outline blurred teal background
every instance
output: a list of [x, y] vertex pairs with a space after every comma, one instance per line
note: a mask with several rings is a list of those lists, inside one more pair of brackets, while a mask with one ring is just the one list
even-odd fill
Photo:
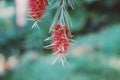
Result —
[[0, 80], [120, 80], [120, 4], [119, 6], [120, 2], [119, 0], [73, 0], [75, 10], [72, 10], [69, 5], [67, 8], [71, 18], [73, 26], [71, 28], [73, 36], [74, 35], [73, 39], [77, 41], [73, 43], [72, 41], [73, 45], [71, 45], [70, 49], [66, 56], [67, 59], [70, 64], [68, 66], [67, 64], [63, 67], [58, 61], [55, 65], [51, 65], [52, 62], [55, 58], [55, 56], [52, 56], [52, 51], [47, 49], [44, 49], [43, 46], [45, 46], [51, 43], [51, 41], [45, 41], [43, 40], [51, 35], [48, 32], [53, 20], [54, 15], [57, 9], [57, 8], [50, 9], [48, 5], [48, 9], [47, 14], [43, 20], [39, 23], [40, 29], [31, 29], [32, 24], [35, 22], [26, 20], [26, 19], [30, 18], [27, 16], [28, 10], [25, 14], [25, 10], [29, 8], [26, 5], [26, 0], [0, 0]]

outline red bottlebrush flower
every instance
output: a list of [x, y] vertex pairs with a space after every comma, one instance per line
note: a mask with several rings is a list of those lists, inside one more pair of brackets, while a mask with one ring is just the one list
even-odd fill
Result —
[[[29, 2], [30, 14], [32, 18], [36, 21], [38, 21], [42, 19], [43, 19], [44, 16], [46, 12], [47, 4], [48, 6], [48, 1], [46, 0], [30, 0]], [[33, 28], [35, 26], [34, 24]], [[35, 24], [36, 24], [36, 23], [35, 22]]]
[[29, 5], [30, 9], [30, 13], [31, 17], [35, 20], [41, 20], [45, 14], [47, 5], [48, 5], [48, 1], [46, 0], [30, 0]]
[[68, 27], [68, 26], [71, 27], [72, 25], [70, 17], [68, 12], [66, 8], [66, 4], [69, 4], [71, 7], [72, 8], [74, 9], [72, 4], [71, 1], [72, 0], [53, 0], [53, 2], [55, 2], [55, 5], [60, 6], [56, 13], [54, 18], [53, 21], [53, 22], [49, 31], [50, 32], [52, 32], [52, 36], [47, 38], [46, 40], [45, 38], [45, 41], [51, 39], [53, 40], [53, 43], [47, 46], [44, 47], [49, 49], [49, 47], [52, 47], [53, 52], [58, 55], [55, 59], [52, 64], [53, 64], [60, 58], [61, 61], [64, 66], [64, 62], [68, 62], [67, 61], [64, 56], [67, 52], [69, 48], [70, 44], [70, 43], [72, 40], [70, 39], [72, 36]]
[[55, 25], [55, 27], [52, 33], [53, 38], [52, 36], [53, 42], [53, 49], [52, 49], [55, 54], [58, 54], [58, 56], [53, 63], [53, 65], [56, 61], [58, 57], [60, 57], [63, 65], [64, 65], [64, 60], [67, 62], [64, 56], [66, 52], [67, 52], [70, 45], [70, 39], [71, 35], [70, 34], [67, 26], [63, 26], [59, 24]]

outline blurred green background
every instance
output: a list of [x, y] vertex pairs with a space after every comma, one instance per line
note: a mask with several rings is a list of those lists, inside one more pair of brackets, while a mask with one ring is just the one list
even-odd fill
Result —
[[71, 28], [73, 36], [74, 35], [73, 39], [77, 41], [73, 43], [72, 41], [73, 45], [71, 45], [70, 49], [66, 56], [67, 59], [70, 64], [68, 66], [67, 64], [63, 67], [58, 61], [55, 65], [51, 65], [52, 62], [55, 58], [55, 56], [52, 56], [52, 51], [47, 49], [44, 49], [43, 46], [45, 46], [51, 43], [51, 41], [45, 41], [43, 40], [51, 35], [48, 33], [51, 23], [52, 25], [53, 18], [55, 13], [58, 8], [54, 8], [52, 9], [48, 7], [47, 15], [44, 18], [39, 24], [40, 28], [40, 30], [35, 28], [31, 29], [32, 24], [35, 22], [26, 20], [28, 12], [23, 11], [28, 9], [25, 2], [23, 2], [27, 0], [0, 0], [0, 80], [120, 80], [120, 4], [120, 0], [73, 0], [73, 3], [75, 8], [76, 9], [72, 10], [69, 5], [67, 8], [71, 18], [73, 26]]

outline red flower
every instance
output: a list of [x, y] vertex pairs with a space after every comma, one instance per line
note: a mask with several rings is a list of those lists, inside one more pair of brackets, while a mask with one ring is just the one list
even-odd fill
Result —
[[29, 1], [30, 13], [31, 17], [35, 20], [41, 20], [45, 14], [47, 5], [48, 5], [48, 1], [46, 0], [31, 0]]
[[53, 44], [54, 42], [53, 48], [53, 52], [57, 52], [59, 55], [63, 55], [67, 52], [70, 45], [70, 36], [69, 31], [67, 26], [63, 26], [59, 24], [57, 24], [54, 29], [52, 34], [53, 36]]

